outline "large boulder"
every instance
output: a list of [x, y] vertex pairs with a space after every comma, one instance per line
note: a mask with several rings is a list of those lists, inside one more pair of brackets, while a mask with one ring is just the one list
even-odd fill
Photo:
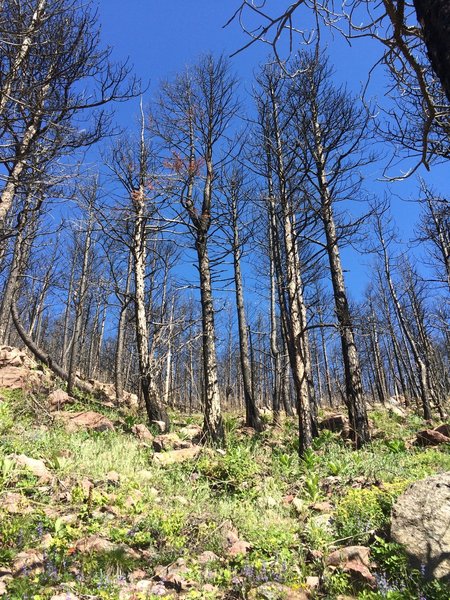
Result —
[[9, 346], [0, 346], [0, 388], [13, 389], [27, 389], [40, 388], [49, 384], [50, 377], [47, 373], [39, 369], [38, 364], [23, 350]]
[[450, 580], [450, 473], [443, 473], [414, 483], [402, 494], [394, 505], [392, 514], [391, 535], [394, 541], [403, 545], [411, 559], [413, 566], [422, 570], [428, 579], [439, 578]]
[[[92, 387], [95, 395], [106, 404], [114, 407], [116, 403], [116, 393], [114, 384], [106, 383], [94, 379], [90, 379], [88, 382]], [[137, 410], [139, 404], [137, 395], [123, 390], [122, 396], [123, 404], [131, 410]]]
[[417, 433], [416, 439], [414, 443], [415, 445], [424, 447], [427, 446], [435, 446], [450, 443], [450, 438], [448, 435], [448, 425], [442, 425], [437, 428], [424, 430]]
[[319, 424], [319, 429], [323, 430], [324, 429], [340, 434], [343, 439], [348, 439], [350, 436], [350, 426], [347, 417], [341, 414], [333, 414], [323, 419]]
[[101, 414], [93, 411], [72, 412], [64, 411], [56, 411], [51, 414], [56, 420], [62, 423], [68, 432], [74, 432], [83, 429], [91, 430], [101, 432], [101, 431], [114, 430], [114, 425], [108, 418]]
[[166, 466], [178, 463], [182, 463], [195, 458], [199, 455], [202, 449], [200, 446], [192, 446], [187, 448], [157, 453], [154, 454], [153, 459], [154, 463], [162, 466]]

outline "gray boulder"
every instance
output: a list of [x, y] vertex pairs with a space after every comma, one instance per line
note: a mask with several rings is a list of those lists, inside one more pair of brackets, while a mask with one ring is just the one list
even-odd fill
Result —
[[403, 545], [411, 559], [412, 564], [423, 571], [427, 579], [437, 578], [450, 580], [450, 472], [430, 477], [412, 484], [407, 489], [398, 499], [393, 508], [391, 530], [391, 536], [394, 541]]

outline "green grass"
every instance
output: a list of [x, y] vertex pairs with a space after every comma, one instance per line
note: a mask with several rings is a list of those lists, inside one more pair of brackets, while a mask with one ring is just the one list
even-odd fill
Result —
[[[108, 600], [118, 600], [120, 590], [137, 568], [151, 578], [157, 565], [168, 565], [183, 557], [188, 573], [182, 576], [195, 582], [185, 598], [256, 597], [253, 590], [266, 581], [275, 581], [295, 589], [304, 589], [307, 575], [319, 576], [321, 583], [313, 598], [335, 598], [340, 594], [352, 594], [360, 598], [418, 598], [421, 593], [429, 600], [441, 600], [450, 597], [449, 589], [440, 583], [426, 584], [417, 573], [410, 570], [402, 550], [388, 541], [391, 504], [409, 483], [433, 473], [450, 470], [450, 453], [447, 447], [419, 449], [408, 444], [424, 423], [414, 415], [406, 423], [379, 410], [370, 416], [379, 436], [362, 450], [355, 451], [331, 432], [323, 432], [302, 461], [298, 461], [294, 421], [285, 421], [281, 430], [269, 430], [254, 438], [241, 435], [237, 417], [226, 417], [227, 447], [225, 455], [208, 448], [195, 460], [165, 468], [152, 463], [152, 450], [139, 443], [128, 431], [134, 421], [110, 409], [104, 411], [116, 424], [116, 431], [101, 433], [68, 433], [39, 412], [24, 394], [3, 392], [0, 407], [0, 567], [11, 568], [18, 553], [31, 548], [39, 548], [46, 533], [52, 536], [42, 573], [31, 576], [18, 576], [8, 583], [8, 600], [23, 599], [43, 600], [70, 588], [77, 594]], [[385, 587], [376, 592], [355, 586], [344, 572], [327, 570], [322, 559], [334, 546], [371, 543], [377, 562], [377, 574]], [[21, 453], [44, 460], [55, 478], [44, 485], [25, 470], [16, 468], [8, 455]], [[78, 539], [96, 535], [115, 543], [114, 550], [82, 555], [74, 549]], [[229, 556], [227, 534], [231, 530], [250, 545], [246, 553]], [[8, 494], [21, 494], [27, 514], [9, 514], [3, 507]], [[210, 565], [200, 564], [196, 558], [205, 551], [214, 552], [217, 557]], [[320, 514], [312, 505], [327, 501], [330, 514]], [[111, 470], [119, 474], [118, 482], [107, 479]], [[195, 416], [188, 421], [201, 422]], [[203, 591], [203, 585], [214, 586]]]

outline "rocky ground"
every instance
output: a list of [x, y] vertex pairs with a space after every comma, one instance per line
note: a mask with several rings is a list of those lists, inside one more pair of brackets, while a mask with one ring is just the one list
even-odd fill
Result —
[[126, 410], [117, 411], [109, 399], [69, 398], [59, 384], [24, 353], [0, 347], [0, 597], [10, 600], [88, 600], [92, 599], [149, 600], [155, 598], [297, 600], [363, 598], [449, 600], [450, 591], [444, 579], [449, 576], [450, 528], [450, 430], [445, 423], [426, 423], [396, 402], [370, 411], [374, 442], [356, 452], [347, 438], [348, 430], [345, 418], [339, 414], [323, 414], [323, 429], [312, 450], [299, 463], [294, 421], [285, 420], [279, 428], [268, 427], [262, 435], [242, 426], [239, 417], [227, 415], [227, 447], [219, 450], [198, 445], [200, 415], [173, 415], [173, 430], [166, 433], [158, 422], [147, 427], [132, 401]]

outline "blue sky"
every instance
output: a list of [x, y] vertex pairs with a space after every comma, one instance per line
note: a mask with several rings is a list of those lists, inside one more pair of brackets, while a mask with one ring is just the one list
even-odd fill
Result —
[[[247, 39], [236, 23], [223, 30], [223, 26], [238, 5], [239, 0], [126, 0], [98, 0], [98, 6], [103, 42], [113, 47], [114, 56], [118, 59], [129, 57], [137, 75], [151, 84], [146, 97], [149, 101], [161, 78], [169, 78], [203, 53], [208, 52], [230, 54], [244, 44]], [[339, 37], [333, 38], [326, 40], [331, 60], [335, 67], [337, 81], [346, 83], [351, 91], [358, 92], [364, 83], [368, 68], [376, 61], [378, 46], [365, 42], [357, 42], [352, 49]], [[377, 183], [376, 179], [382, 175], [382, 164], [374, 164], [365, 188], [371, 192], [381, 195], [385, 191], [391, 196], [394, 216], [403, 238], [410, 237], [418, 215], [418, 208], [414, 203], [404, 201], [412, 199], [417, 193], [418, 185], [416, 177], [389, 185]], [[269, 54], [269, 47], [258, 43], [234, 58], [232, 62], [234, 69], [241, 79], [245, 90], [251, 89], [253, 71]], [[344, 254], [347, 271], [347, 280], [353, 296], [358, 297], [363, 291], [370, 276], [367, 267], [368, 257], [360, 257], [349, 251]], [[421, 171], [420, 174], [442, 192], [446, 191], [448, 175], [448, 165], [434, 168], [431, 175]], [[117, 119], [122, 126], [132, 126], [136, 121], [138, 102], [117, 106]], [[378, 71], [371, 89], [372, 94], [382, 98], [385, 88], [382, 71]]]

